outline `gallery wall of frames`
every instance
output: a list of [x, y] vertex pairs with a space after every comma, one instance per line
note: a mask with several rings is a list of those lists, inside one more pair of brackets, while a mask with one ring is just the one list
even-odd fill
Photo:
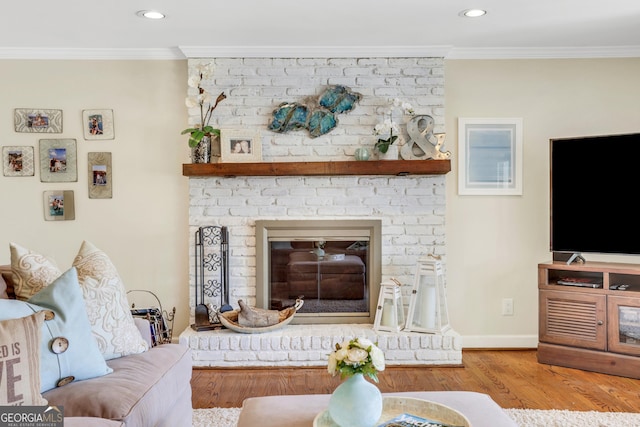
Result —
[[[63, 111], [58, 109], [16, 108], [14, 112], [14, 130], [18, 133], [34, 133], [34, 146], [2, 146], [2, 168], [4, 177], [16, 178], [35, 177], [37, 169], [41, 182], [50, 183], [61, 183], [59, 190], [47, 190], [42, 193], [44, 220], [51, 221], [75, 220], [74, 192], [64, 188], [65, 184], [86, 179], [88, 187], [88, 197], [94, 199], [112, 199], [112, 163], [111, 152], [88, 152], [86, 174], [77, 170], [77, 148], [78, 140], [74, 138], [56, 138], [56, 134], [63, 133]], [[82, 129], [77, 129], [78, 134], [82, 134], [83, 140], [113, 140], [115, 136], [113, 110], [107, 109], [82, 110]]]

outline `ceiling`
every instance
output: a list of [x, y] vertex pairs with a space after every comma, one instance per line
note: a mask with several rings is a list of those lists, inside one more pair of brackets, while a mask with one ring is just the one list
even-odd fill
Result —
[[[239, 56], [296, 56], [443, 56], [449, 58], [569, 57], [640, 57], [640, 0], [325, 0], [315, 3], [309, 0], [130, 0], [89, 1], [83, 0], [14, 0], [3, 3], [0, 15], [0, 58], [135, 59], [166, 59], [192, 57]], [[138, 10], [159, 10], [167, 16], [162, 20], [147, 20], [135, 15]], [[468, 8], [483, 8], [488, 13], [480, 18], [462, 18], [458, 13]]]

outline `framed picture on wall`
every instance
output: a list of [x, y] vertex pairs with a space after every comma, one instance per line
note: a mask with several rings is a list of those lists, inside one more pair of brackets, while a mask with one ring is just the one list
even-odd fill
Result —
[[43, 194], [44, 198], [43, 199], [44, 212], [45, 220], [50, 221], [56, 221], [73, 220], [75, 219], [74, 192], [65, 190], [55, 190], [53, 191], [45, 191]]
[[261, 151], [262, 145], [260, 132], [256, 130], [249, 130], [221, 129], [221, 162], [262, 162], [262, 157]]
[[30, 146], [6, 146], [2, 148], [2, 154], [3, 170], [4, 176], [12, 177], [23, 176], [34, 176], [34, 147]]
[[39, 148], [40, 160], [40, 172], [41, 182], [77, 182], [77, 164], [76, 139], [41, 139]]
[[95, 110], [83, 110], [83, 124], [84, 140], [105, 140], [114, 139], [114, 127], [113, 110], [107, 109], [99, 109]]
[[16, 108], [14, 111], [14, 126], [16, 132], [25, 133], [62, 133], [62, 110], [56, 109], [44, 109], [22, 108]]
[[101, 199], [112, 198], [112, 167], [111, 152], [90, 152], [88, 155], [88, 191], [90, 199]]
[[523, 147], [522, 126], [523, 122], [521, 118], [459, 118], [458, 127], [458, 194], [463, 195], [522, 195], [522, 181]]

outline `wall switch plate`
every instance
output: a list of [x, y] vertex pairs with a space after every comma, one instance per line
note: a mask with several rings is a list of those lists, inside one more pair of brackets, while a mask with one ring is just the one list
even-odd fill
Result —
[[514, 312], [513, 302], [513, 298], [503, 298], [502, 301], [502, 315], [505, 316], [513, 316]]

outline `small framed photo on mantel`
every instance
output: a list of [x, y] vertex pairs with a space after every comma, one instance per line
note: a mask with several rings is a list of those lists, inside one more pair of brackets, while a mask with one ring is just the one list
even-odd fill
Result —
[[260, 132], [256, 130], [221, 129], [221, 162], [243, 162], [256, 163], [262, 161], [262, 151], [261, 153], [262, 144]]

